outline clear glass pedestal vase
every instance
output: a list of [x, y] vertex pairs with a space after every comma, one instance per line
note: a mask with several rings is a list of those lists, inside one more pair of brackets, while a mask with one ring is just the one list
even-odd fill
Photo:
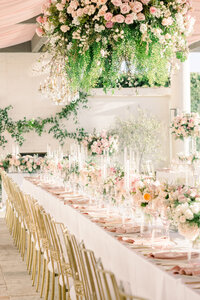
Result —
[[191, 154], [195, 154], [197, 150], [197, 146], [196, 137], [191, 137], [191, 143], [190, 150]]

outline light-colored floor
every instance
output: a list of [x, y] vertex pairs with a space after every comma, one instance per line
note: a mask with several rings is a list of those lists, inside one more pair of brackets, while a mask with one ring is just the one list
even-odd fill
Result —
[[35, 289], [32, 285], [31, 277], [32, 276], [28, 275], [25, 262], [23, 262], [19, 253], [17, 249], [14, 245], [12, 239], [6, 226], [4, 218], [0, 218], [0, 300], [37, 300], [41, 299], [38, 292], [36, 293]]

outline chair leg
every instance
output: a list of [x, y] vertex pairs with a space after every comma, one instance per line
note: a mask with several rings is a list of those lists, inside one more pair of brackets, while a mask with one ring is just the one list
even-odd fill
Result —
[[62, 300], [66, 300], [66, 288], [65, 283], [62, 288], [62, 293], [63, 295]]
[[50, 275], [50, 271], [48, 269], [48, 265], [47, 267], [47, 271], [46, 286], [45, 291], [44, 300], [48, 300], [49, 289]]
[[30, 257], [29, 262], [28, 273], [31, 274], [32, 263], [33, 259], [33, 242], [31, 241]]
[[27, 241], [28, 239], [27, 248], [27, 257], [26, 259], [27, 271], [29, 267], [30, 254], [31, 242], [31, 235], [32, 234], [28, 233], [28, 237]]
[[43, 258], [43, 267], [42, 278], [41, 291], [40, 296], [41, 298], [43, 294], [44, 284], [45, 279], [46, 267], [46, 261], [44, 257]]
[[38, 293], [39, 287], [40, 276], [41, 268], [41, 250], [39, 250], [38, 255], [38, 268], [37, 281], [36, 290]]
[[34, 287], [36, 275], [37, 263], [37, 256], [38, 252], [35, 248], [34, 253], [34, 258], [33, 265], [32, 280], [33, 280], [32, 284]]
[[22, 258], [24, 262], [25, 253], [26, 245], [26, 230], [27, 229], [23, 228], [23, 243], [22, 254]]
[[58, 286], [59, 298], [57, 299], [62, 300], [62, 288], [60, 284], [59, 283], [59, 278], [58, 281]]
[[53, 271], [52, 276], [52, 287], [51, 296], [51, 300], [54, 300], [55, 290], [55, 274]]

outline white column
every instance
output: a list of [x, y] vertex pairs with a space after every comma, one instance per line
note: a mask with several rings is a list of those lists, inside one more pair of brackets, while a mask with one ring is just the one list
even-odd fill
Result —
[[[183, 63], [180, 63], [180, 69], [172, 76], [171, 85], [171, 94], [170, 109], [174, 108], [177, 109], [177, 113], [187, 112], [189, 113], [191, 108], [190, 93], [190, 70], [189, 59]], [[183, 142], [184, 141], [176, 140], [173, 136], [171, 139], [171, 159], [175, 158], [177, 157], [177, 153], [181, 152], [185, 154], [189, 154], [189, 141], [188, 139]]]

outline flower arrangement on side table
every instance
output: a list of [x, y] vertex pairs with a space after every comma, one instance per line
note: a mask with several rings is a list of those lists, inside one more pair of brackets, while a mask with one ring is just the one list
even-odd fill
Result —
[[183, 113], [183, 114], [176, 116], [173, 121], [171, 125], [172, 130], [172, 134], [177, 138], [175, 139], [179, 139], [183, 140], [183, 139], [188, 137], [192, 137], [197, 138], [195, 137], [200, 137], [200, 117], [198, 113]]

